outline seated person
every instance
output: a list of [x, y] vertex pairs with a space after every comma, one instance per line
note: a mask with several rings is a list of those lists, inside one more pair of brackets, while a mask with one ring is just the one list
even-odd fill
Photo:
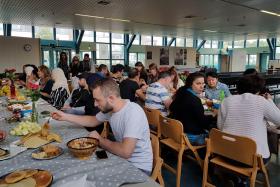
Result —
[[121, 64], [117, 64], [113, 66], [112, 69], [112, 74], [111, 76], [114, 81], [116, 81], [117, 84], [120, 84], [123, 80], [124, 66]]
[[145, 94], [144, 94], [142, 89], [139, 87], [140, 73], [138, 69], [134, 68], [132, 68], [128, 73], [128, 79], [125, 80], [121, 82], [119, 86], [120, 88], [120, 90], [121, 98], [125, 99], [129, 99], [132, 102], [136, 102], [138, 96], [141, 100], [145, 101]]
[[109, 73], [107, 65], [103, 64], [100, 64], [97, 69], [97, 74], [104, 78], [106, 78], [107, 77]]
[[39, 87], [40, 79], [39, 81], [38, 69], [33, 69], [30, 75], [31, 76], [27, 76], [27, 83], [26, 87], [29, 89], [38, 89]]
[[266, 94], [265, 97], [259, 95], [260, 90], [264, 87], [264, 80], [256, 74], [251, 76], [245, 76], [240, 79], [237, 85], [237, 90], [240, 95], [234, 95], [230, 97], [225, 99], [221, 104], [220, 109], [218, 115], [218, 128], [224, 132], [229, 133], [235, 135], [248, 137], [256, 141], [257, 147], [257, 153], [262, 155], [265, 163], [270, 159], [270, 153], [267, 138], [267, 134], [266, 121], [270, 121], [278, 125], [280, 124], [280, 111], [271, 99], [270, 95]]
[[64, 105], [65, 101], [67, 100], [69, 96], [69, 92], [68, 83], [64, 73], [62, 69], [58, 68], [56, 68], [52, 70], [52, 79], [54, 82], [50, 96], [49, 103], [54, 107], [58, 109], [61, 109]]
[[[20, 76], [19, 74], [18, 81], [19, 79], [19, 84], [23, 86], [26, 86], [27, 76], [28, 75], [30, 75], [33, 69], [34, 69], [38, 71], [37, 67], [35, 65], [31, 64], [26, 64], [24, 65], [23, 66], [23, 72]], [[28, 67], [30, 68], [27, 68]]]
[[204, 109], [199, 96], [204, 90], [204, 74], [197, 72], [189, 75], [186, 80], [186, 85], [178, 89], [174, 97], [174, 101], [170, 104], [170, 117], [181, 121], [184, 127], [184, 131], [186, 134], [189, 140], [192, 145], [205, 145], [205, 139], [208, 135], [208, 132], [213, 126], [217, 112], [218, 111], [214, 110], [212, 115], [204, 115]]
[[88, 78], [88, 73], [84, 72], [85, 73], [78, 74], [77, 77], [79, 78], [78, 85], [79, 83], [79, 88], [72, 91], [71, 95], [68, 98], [65, 102], [63, 108], [60, 110], [64, 110], [67, 113], [82, 115], [85, 113], [85, 107], [87, 103], [91, 100], [90, 94], [88, 86], [86, 82], [87, 76]]
[[50, 71], [48, 67], [44, 65], [42, 65], [38, 67], [38, 75], [40, 79], [40, 83], [41, 97], [42, 99], [47, 100], [51, 97], [50, 96], [52, 89], [53, 83], [54, 83], [52, 79], [51, 80], [51, 75]]
[[59, 111], [52, 113], [52, 117], [57, 120], [63, 121], [67, 121], [89, 127], [95, 127], [101, 124], [105, 121], [109, 121], [116, 141], [111, 141], [105, 138], [102, 138], [95, 130], [88, 135], [99, 140], [99, 145], [104, 149], [129, 161], [135, 166], [147, 174], [151, 174], [152, 168], [153, 156], [150, 139], [150, 133], [147, 118], [142, 108], [138, 105], [130, 101], [121, 99], [119, 88], [116, 82], [111, 79], [106, 78], [97, 82], [92, 89], [93, 98], [95, 99], [95, 105], [103, 112], [99, 112], [96, 116], [80, 116], [69, 114]]
[[226, 84], [224, 84], [218, 81], [218, 74], [215, 72], [209, 72], [205, 74], [207, 75], [206, 76], [207, 84], [205, 90], [205, 94], [206, 98], [211, 99], [221, 100], [224, 98], [220, 98], [222, 92], [222, 94], [225, 98], [226, 97], [230, 96], [231, 94]]
[[172, 100], [167, 89], [168, 87], [171, 83], [171, 73], [168, 71], [164, 71], [160, 73], [158, 77], [159, 79], [155, 82], [149, 85], [148, 89], [147, 87], [146, 95], [145, 106], [152, 109], [158, 109], [162, 112], [160, 113], [164, 116], [167, 116], [168, 114], [168, 110], [170, 103], [171, 105]]

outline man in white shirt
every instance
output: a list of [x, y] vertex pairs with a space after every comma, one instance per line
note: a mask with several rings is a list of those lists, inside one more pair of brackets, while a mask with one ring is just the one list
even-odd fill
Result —
[[153, 157], [150, 139], [150, 133], [147, 118], [142, 108], [135, 103], [121, 99], [119, 88], [116, 82], [111, 79], [102, 79], [94, 85], [92, 89], [93, 97], [95, 100], [95, 104], [101, 111], [95, 116], [79, 116], [68, 114], [58, 111], [53, 113], [52, 117], [57, 120], [72, 122], [87, 127], [93, 127], [97, 126], [105, 121], [109, 121], [116, 141], [114, 142], [101, 137], [96, 131], [91, 132], [89, 136], [99, 140], [99, 145], [103, 148], [114, 154], [126, 159], [138, 168], [147, 174], [150, 174], [152, 170]]

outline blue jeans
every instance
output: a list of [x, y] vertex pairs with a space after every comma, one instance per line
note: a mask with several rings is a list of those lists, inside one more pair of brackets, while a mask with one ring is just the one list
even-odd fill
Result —
[[209, 135], [205, 133], [205, 134], [194, 135], [192, 134], [186, 133], [186, 135], [188, 138], [191, 144], [196, 146], [201, 145], [205, 145], [206, 141], [205, 143], [205, 138], [209, 137], [207, 136]]

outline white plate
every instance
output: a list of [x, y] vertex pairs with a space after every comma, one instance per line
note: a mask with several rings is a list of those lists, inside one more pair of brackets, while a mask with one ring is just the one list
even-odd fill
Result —
[[6, 155], [7, 156], [0, 157], [0, 161], [4, 160], [9, 159], [27, 150], [27, 148], [18, 146], [11, 144], [10, 147], [6, 147], [6, 148], [4, 147], [3, 149], [9, 150], [10, 154]]

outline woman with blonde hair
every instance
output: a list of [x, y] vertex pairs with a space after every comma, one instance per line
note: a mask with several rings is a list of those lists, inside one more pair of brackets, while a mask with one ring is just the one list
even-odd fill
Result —
[[52, 79], [51, 78], [51, 73], [48, 67], [44, 65], [42, 65], [37, 68], [39, 69], [38, 73], [40, 80], [40, 88], [41, 98], [47, 100], [51, 97], [50, 96], [52, 89], [53, 83], [54, 83]]
[[52, 79], [54, 82], [50, 96], [50, 104], [55, 107], [55, 108], [60, 109], [62, 108], [65, 102], [69, 96], [69, 92], [68, 83], [66, 78], [62, 69], [58, 68], [56, 68], [52, 70], [52, 76], [51, 74]]

